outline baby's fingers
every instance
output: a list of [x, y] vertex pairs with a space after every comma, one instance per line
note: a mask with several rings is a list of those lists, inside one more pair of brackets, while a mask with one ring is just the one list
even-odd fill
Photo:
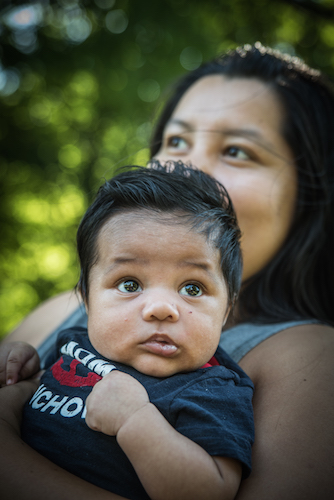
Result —
[[26, 358], [19, 373], [19, 379], [21, 380], [25, 380], [35, 375], [39, 372], [40, 368], [40, 361], [39, 356], [36, 350], [34, 348], [33, 350], [30, 357]]
[[39, 361], [39, 357], [36, 350], [28, 344], [21, 342], [11, 343], [5, 344], [1, 347], [0, 366], [1, 364], [0, 375], [0, 380], [1, 384], [9, 385], [30, 377], [38, 372], [40, 364]]

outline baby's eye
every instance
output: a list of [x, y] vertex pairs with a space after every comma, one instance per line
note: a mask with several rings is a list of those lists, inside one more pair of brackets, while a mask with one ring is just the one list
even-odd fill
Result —
[[250, 156], [246, 151], [239, 147], [235, 146], [231, 146], [224, 150], [224, 155], [226, 155], [242, 160], [249, 160], [250, 158]]
[[176, 149], [179, 150], [183, 151], [187, 149], [188, 147], [187, 141], [184, 139], [178, 136], [171, 136], [167, 138], [166, 143], [168, 148]]
[[142, 291], [142, 289], [138, 282], [134, 280], [126, 280], [118, 284], [117, 288], [122, 292], [128, 293], [132, 293]]
[[181, 295], [190, 296], [201, 296], [203, 292], [200, 286], [199, 286], [195, 284], [191, 283], [186, 285], [181, 288], [180, 293]]

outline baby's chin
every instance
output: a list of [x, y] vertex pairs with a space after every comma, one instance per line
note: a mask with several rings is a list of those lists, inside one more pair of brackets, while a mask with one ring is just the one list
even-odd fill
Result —
[[174, 362], [174, 360], [163, 358], [157, 356], [153, 357], [148, 362], [142, 362], [131, 364], [131, 366], [140, 372], [146, 375], [158, 378], [164, 378], [172, 376], [178, 373], [184, 373], [193, 371], [201, 367], [196, 364], [191, 364], [187, 367], [185, 363]]

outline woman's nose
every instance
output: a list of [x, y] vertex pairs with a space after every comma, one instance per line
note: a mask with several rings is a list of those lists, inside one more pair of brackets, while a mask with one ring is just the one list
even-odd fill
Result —
[[145, 321], [151, 321], [155, 320], [164, 321], [166, 320], [172, 322], [178, 321], [179, 317], [179, 312], [176, 304], [168, 300], [168, 298], [157, 297], [149, 300], [145, 305], [142, 311], [142, 316]]
[[199, 162], [195, 162], [193, 163], [195, 167], [207, 174], [212, 176], [213, 175], [213, 171], [214, 169], [212, 163], [211, 163], [208, 161], [203, 161]]
[[211, 147], [209, 143], [205, 143], [202, 140], [202, 144], [198, 145], [190, 152], [188, 156], [187, 161], [191, 162], [192, 165], [202, 171], [210, 175], [211, 175], [214, 169], [215, 163], [215, 159], [213, 154], [211, 150]]

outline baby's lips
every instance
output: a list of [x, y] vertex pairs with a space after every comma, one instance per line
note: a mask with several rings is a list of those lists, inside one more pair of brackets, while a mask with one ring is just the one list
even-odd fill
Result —
[[177, 352], [178, 348], [168, 336], [164, 334], [155, 334], [142, 344], [147, 350], [155, 354], [166, 357], [171, 356]]

